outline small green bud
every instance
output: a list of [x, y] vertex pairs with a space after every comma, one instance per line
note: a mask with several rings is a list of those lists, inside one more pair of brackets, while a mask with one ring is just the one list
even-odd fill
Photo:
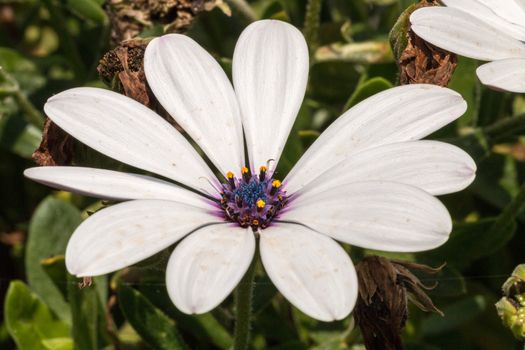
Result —
[[495, 305], [499, 316], [501, 318], [504, 325], [505, 326], [510, 329], [516, 338], [522, 341], [525, 341], [525, 293], [514, 296], [516, 299], [504, 297], [498, 301]]
[[518, 294], [525, 293], [525, 264], [521, 264], [516, 267], [509, 278], [505, 282], [502, 287], [503, 292], [505, 296], [512, 296]]

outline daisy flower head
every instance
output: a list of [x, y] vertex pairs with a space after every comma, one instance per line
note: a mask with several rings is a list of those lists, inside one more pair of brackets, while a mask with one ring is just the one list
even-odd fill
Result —
[[309, 67], [307, 46], [301, 33], [293, 26], [277, 20], [262, 20], [249, 25], [238, 39], [233, 58], [233, 86], [215, 59], [189, 37], [172, 33], [155, 39], [148, 45], [145, 55], [145, 70], [149, 85], [162, 105], [206, 155], [221, 176], [217, 177], [185, 137], [157, 114], [132, 99], [104, 89], [80, 88], [68, 90], [51, 97], [44, 107], [47, 115], [64, 130], [93, 149], [124, 163], [160, 176], [165, 179], [106, 170], [74, 167], [39, 167], [26, 170], [25, 175], [38, 182], [91, 196], [125, 201], [97, 212], [84, 221], [72, 235], [66, 250], [66, 265], [69, 272], [80, 277], [107, 274], [138, 262], [178, 242], [168, 262], [166, 280], [169, 295], [177, 308], [186, 313], [205, 313], [220, 304], [238, 284], [255, 256], [257, 240], [264, 269], [280, 292], [295, 306], [312, 317], [325, 321], [342, 319], [351, 312], [357, 297], [357, 279], [353, 264], [345, 251], [335, 240], [372, 249], [408, 252], [431, 249], [445, 243], [451, 230], [451, 219], [445, 207], [434, 196], [462, 190], [474, 180], [476, 166], [472, 159], [460, 148], [440, 142], [419, 140], [464, 114], [467, 105], [460, 95], [448, 89], [430, 85], [411, 85], [390, 89], [367, 99], [342, 115], [318, 138], [284, 179], [276, 178], [275, 169], [305, 94]]
[[440, 0], [448, 7], [427, 7], [419, 9], [413, 12], [410, 18], [412, 30], [426, 41], [443, 49], [471, 58], [491, 62], [481, 65], [477, 70], [477, 74], [481, 82], [485, 85], [502, 90], [521, 93], [525, 93], [525, 1], [521, 0]]

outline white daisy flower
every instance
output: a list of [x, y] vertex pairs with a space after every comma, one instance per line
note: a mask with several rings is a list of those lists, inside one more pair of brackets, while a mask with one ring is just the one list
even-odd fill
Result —
[[[310, 316], [323, 321], [343, 319], [351, 312], [357, 297], [357, 276], [349, 256], [333, 239], [358, 246], [389, 251], [413, 252], [435, 248], [447, 240], [452, 224], [447, 209], [433, 196], [462, 190], [474, 180], [476, 165], [460, 148], [437, 141], [417, 141], [459, 117], [466, 109], [466, 104], [460, 95], [448, 89], [429, 85], [413, 85], [394, 88], [371, 97], [345, 113], [326, 130], [304, 155], [282, 183], [275, 176], [274, 170], [304, 96], [309, 68], [307, 46], [301, 33], [291, 25], [279, 21], [263, 20], [251, 24], [242, 34], [236, 46], [233, 61], [233, 86], [217, 62], [193, 40], [183, 35], [171, 34], [155, 39], [148, 45], [145, 56], [145, 69], [148, 82], [158, 99], [225, 177], [218, 178], [187, 140], [165, 120], [141, 104], [115, 92], [93, 88], [78, 88], [65, 91], [49, 99], [45, 106], [46, 114], [64, 130], [88, 146], [114, 159], [174, 181], [184, 186], [147, 176], [106, 170], [75, 167], [39, 167], [26, 170], [26, 177], [50, 186], [96, 197], [127, 201], [99, 211], [82, 223], [71, 237], [65, 254], [68, 272], [80, 277], [106, 274], [136, 263], [179, 241], [168, 262], [166, 280], [169, 295], [177, 308], [186, 313], [204, 313], [214, 308], [225, 299], [243, 277], [253, 259], [258, 235], [262, 262], [267, 273], [278, 289], [291, 303]], [[243, 131], [248, 155], [245, 159]]]
[[440, 0], [449, 7], [427, 7], [416, 10], [410, 17], [413, 31], [423, 39], [439, 47], [463, 56], [490, 62], [482, 65], [477, 69], [477, 75], [483, 84], [497, 89], [521, 93], [525, 93], [525, 0]]

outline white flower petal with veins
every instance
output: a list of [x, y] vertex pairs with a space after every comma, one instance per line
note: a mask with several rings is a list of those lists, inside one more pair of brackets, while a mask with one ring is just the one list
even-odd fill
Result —
[[525, 58], [521, 59], [508, 59], [490, 62], [478, 67], [476, 72], [481, 82], [485, 85], [498, 89], [511, 91], [521, 93], [525, 93]]
[[25, 169], [24, 175], [33, 180], [48, 186], [77, 193], [84, 195], [106, 199], [120, 200], [143, 199], [157, 199], [174, 201], [207, 209], [211, 208], [209, 201], [202, 196], [171, 183], [147, 176], [101, 169], [61, 166], [47, 166]]
[[292, 194], [326, 171], [337, 171], [331, 169], [352, 154], [362, 150], [380, 145], [420, 139], [430, 134], [456, 119], [466, 111], [466, 103], [460, 95], [452, 90], [431, 85], [416, 84], [397, 87], [381, 92], [363, 101], [346, 112], [328, 127], [300, 159], [284, 180], [288, 194]]
[[220, 217], [208, 210], [172, 201], [154, 200], [136, 200], [118, 204], [99, 211], [92, 215], [77, 228], [68, 242], [66, 253], [66, 266], [69, 272], [79, 277], [103, 275], [127, 267], [149, 257], [173, 244], [189, 233], [205, 225], [222, 222]]
[[[489, 6], [487, 6], [480, 0], [441, 0], [444, 4], [451, 8], [455, 8], [473, 16], [496, 28], [499, 28], [510, 35], [514, 38], [521, 41], [525, 40], [525, 27], [509, 22], [495, 13], [494, 9]], [[497, 0], [498, 3], [503, 3], [506, 1]]]
[[228, 78], [215, 59], [194, 41], [185, 35], [175, 34], [170, 34], [152, 40], [147, 46], [144, 59], [145, 71], [149, 85], [157, 98], [170, 114], [184, 129], [202, 149], [219, 170], [224, 174], [229, 170], [238, 171], [244, 164], [244, 147], [240, 114], [233, 88]]
[[235, 90], [241, 110], [243, 127], [246, 135], [246, 141], [251, 167], [255, 169], [273, 159], [272, 168], [276, 166], [300, 107], [305, 93], [309, 67], [308, 60], [308, 49], [304, 38], [299, 30], [289, 24], [274, 20], [263, 20], [253, 23], [244, 30], [239, 39], [236, 46], [233, 59], [233, 79]]
[[[477, 0], [493, 10], [497, 15], [506, 20], [512, 23], [516, 24], [520, 26], [525, 27], [525, 6], [523, 0]], [[476, 15], [477, 13], [473, 11], [473, 14]]]
[[509, 58], [525, 57], [525, 44], [513, 38], [508, 34], [464, 12], [454, 8], [442, 7], [426, 7], [415, 11], [410, 17], [412, 31], [425, 40], [437, 46], [461, 55], [482, 60], [495, 60]]
[[251, 228], [244, 229], [232, 224], [222, 224], [203, 227], [183, 240], [175, 249], [168, 263], [166, 274], [166, 282], [169, 295], [177, 308], [186, 313], [197, 314], [208, 312], [222, 302], [239, 282], [252, 262], [255, 250], [255, 238]]
[[391, 182], [360, 182], [340, 186], [321, 193], [302, 195], [292, 202], [285, 212], [281, 215], [280, 220], [299, 223], [319, 232], [346, 243], [371, 249], [402, 252], [414, 252], [427, 250], [435, 248], [446, 242], [452, 228], [452, 222], [447, 210], [439, 200], [422, 190], [412, 186]]
[[364, 150], [351, 155], [345, 160], [326, 171], [311, 182], [304, 188], [300, 190], [298, 194], [307, 193], [308, 195], [321, 192], [346, 184], [365, 181], [386, 181], [397, 182], [414, 186], [420, 188], [433, 195], [440, 195], [459, 191], [471, 184], [475, 177], [476, 164], [468, 154], [456, 146], [436, 141], [412, 141], [392, 144], [388, 144]]
[[99, 152], [129, 165], [164, 176], [204, 192], [213, 193], [217, 190], [209, 183], [219, 183], [209, 168], [198, 154], [182, 135], [173, 127], [150, 109], [126, 96], [107, 90], [95, 88], [74, 88], [60, 93], [50, 98], [44, 106], [45, 113], [62, 129], [83, 143]]
[[344, 249], [331, 239], [300, 225], [279, 223], [274, 226], [265, 229], [260, 238], [260, 251], [263, 264], [268, 275], [281, 293], [293, 304], [303, 312], [312, 317], [324, 321], [331, 321], [343, 319], [348, 315], [355, 305], [358, 290], [356, 273], [353, 264]]

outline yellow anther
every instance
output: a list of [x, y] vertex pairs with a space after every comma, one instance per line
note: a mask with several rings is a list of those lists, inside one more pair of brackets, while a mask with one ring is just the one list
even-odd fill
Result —
[[233, 172], [229, 171], [228, 171], [226, 175], [228, 179], [233, 179], [234, 177], [234, 176]]
[[257, 207], [261, 209], [264, 208], [265, 204], [266, 204], [265, 201], [261, 200], [263, 199], [258, 199], [256, 203]]
[[244, 174], [247, 174], [249, 171], [250, 170], [246, 167], [242, 167], [241, 171], [243, 175]]
[[252, 225], [254, 226], [258, 226], [259, 224], [259, 220], [255, 219], [252, 221]]
[[260, 172], [266, 172], [267, 171], [267, 167], [265, 166], [261, 166], [260, 168]]
[[281, 185], [281, 181], [277, 180], [273, 180], [272, 182], [272, 186], [275, 188], [279, 188]]

